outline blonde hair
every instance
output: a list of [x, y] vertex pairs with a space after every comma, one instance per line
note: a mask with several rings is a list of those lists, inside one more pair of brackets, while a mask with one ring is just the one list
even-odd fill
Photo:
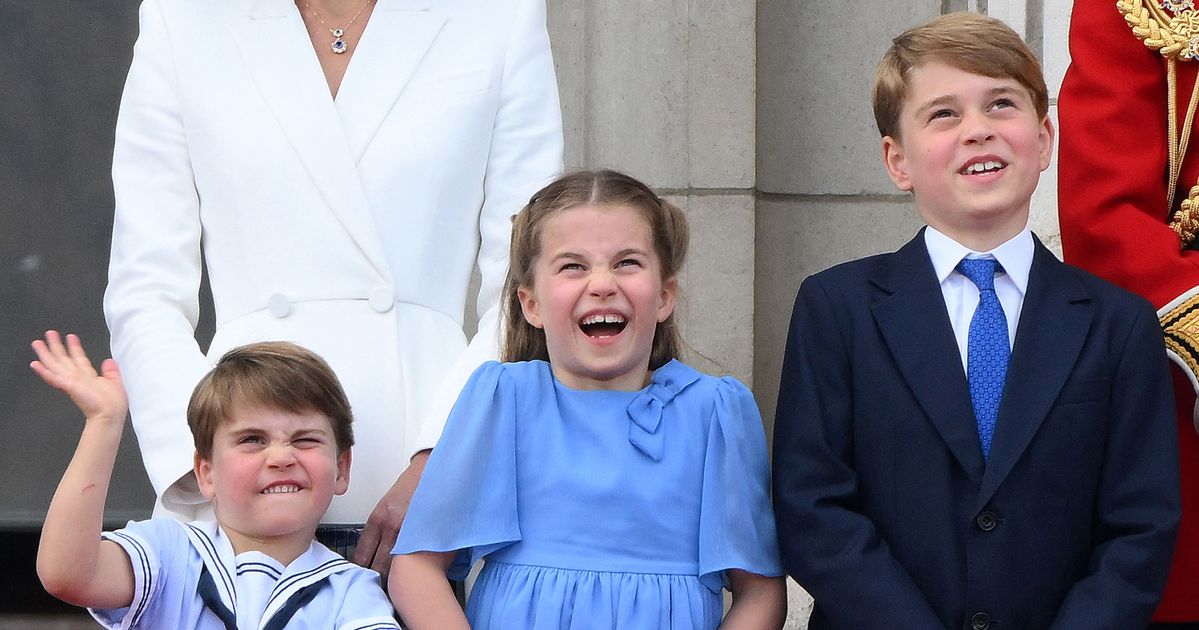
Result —
[[[655, 252], [660, 262], [663, 281], [676, 277], [684, 262], [689, 242], [689, 232], [686, 220], [681, 210], [658, 196], [642, 182], [611, 169], [576, 172], [562, 176], [533, 195], [529, 202], [514, 218], [509, 267], [504, 290], [504, 339], [501, 359], [505, 361], [549, 360], [544, 330], [531, 326], [524, 317], [518, 292], [522, 288], [532, 288], [534, 281], [534, 267], [541, 248], [541, 232], [546, 220], [559, 211], [590, 205], [631, 207], [641, 213], [649, 224]], [[655, 370], [680, 354], [682, 343], [673, 314], [656, 326], [648, 368]]]
[[943, 15], [925, 24], [910, 29], [895, 37], [876, 68], [872, 91], [872, 101], [875, 118], [881, 136], [899, 138], [899, 115], [907, 90], [911, 69], [932, 61], [940, 62], [963, 71], [992, 78], [1012, 78], [1028, 90], [1039, 119], [1044, 119], [1048, 111], [1048, 93], [1040, 64], [1031, 50], [1018, 34], [1000, 20], [975, 13], [962, 12]]
[[350, 404], [335, 374], [326, 362], [313, 352], [290, 342], [273, 341], [249, 344], [232, 349], [225, 353], [210, 372], [197, 384], [187, 407], [187, 419], [197, 451], [202, 458], [210, 460], [216, 430], [239, 410], [259, 406], [295, 413], [316, 412], [329, 418], [338, 452], [342, 453], [353, 445], [352, 416]]

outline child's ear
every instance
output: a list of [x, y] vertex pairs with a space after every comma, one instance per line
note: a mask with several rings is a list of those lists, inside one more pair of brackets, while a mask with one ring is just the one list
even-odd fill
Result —
[[532, 289], [527, 287], [518, 287], [517, 295], [524, 317], [529, 324], [536, 328], [542, 328], [542, 321], [539, 315], [538, 304]]
[[662, 289], [659, 300], [659, 306], [657, 316], [657, 322], [663, 322], [672, 314], [676, 304], [677, 299], [678, 287], [677, 277], [672, 276], [664, 281], [662, 285]]
[[198, 451], [194, 455], [193, 469], [200, 492], [207, 500], [212, 501], [215, 495], [215, 485], [212, 475], [212, 465], [210, 461], [202, 457]]
[[912, 192], [912, 186], [905, 152], [897, 139], [891, 136], [885, 136], [882, 141], [882, 148], [884, 163], [890, 178], [899, 189], [906, 192]]
[[337, 474], [334, 486], [334, 495], [343, 495], [348, 489], [350, 475], [351, 459], [351, 449], [347, 448], [337, 457]]
[[1041, 123], [1041, 128], [1039, 132], [1040, 152], [1040, 170], [1045, 171], [1049, 166], [1052, 159], [1055, 135], [1055, 128], [1053, 123], [1047, 113]]

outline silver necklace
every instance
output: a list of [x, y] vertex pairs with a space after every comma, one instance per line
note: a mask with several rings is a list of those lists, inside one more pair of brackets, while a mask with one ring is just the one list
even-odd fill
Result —
[[367, 0], [358, 10], [344, 27], [338, 28], [330, 28], [315, 10], [314, 11], [307, 0], [304, 3], [305, 8], [309, 11], [311, 16], [317, 19], [324, 28], [328, 29], [334, 38], [331, 47], [332, 52], [339, 55], [346, 53], [349, 49], [349, 45], [342, 37], [345, 33], [359, 17], [372, 0]]

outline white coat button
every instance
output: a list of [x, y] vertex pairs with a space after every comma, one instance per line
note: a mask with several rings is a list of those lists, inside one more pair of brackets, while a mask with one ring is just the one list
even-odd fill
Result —
[[395, 300], [395, 295], [388, 287], [380, 286], [371, 290], [368, 298], [368, 302], [371, 308], [377, 312], [381, 313], [385, 313], [393, 308]]
[[292, 304], [290, 299], [286, 296], [280, 293], [274, 293], [268, 299], [267, 305], [270, 313], [277, 318], [286, 318], [290, 313]]

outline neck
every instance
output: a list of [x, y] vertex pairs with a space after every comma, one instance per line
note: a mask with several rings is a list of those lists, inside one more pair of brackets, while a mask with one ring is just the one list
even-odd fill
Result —
[[247, 535], [221, 523], [221, 529], [229, 539], [235, 555], [250, 551], [259, 551], [286, 566], [308, 550], [315, 537], [315, 526], [311, 531], [299, 532], [279, 537], [263, 538]]
[[1004, 222], [1000, 224], [981, 224], [948, 225], [925, 221], [929, 225], [956, 242], [976, 252], [990, 252], [1018, 235], [1028, 225], [1028, 217], [1025, 215], [1014, 220]]
[[298, 5], [302, 10], [305, 4], [309, 5], [313, 11], [314, 10], [327, 19], [338, 20], [348, 19], [356, 13], [363, 5], [368, 0], [297, 0]]

